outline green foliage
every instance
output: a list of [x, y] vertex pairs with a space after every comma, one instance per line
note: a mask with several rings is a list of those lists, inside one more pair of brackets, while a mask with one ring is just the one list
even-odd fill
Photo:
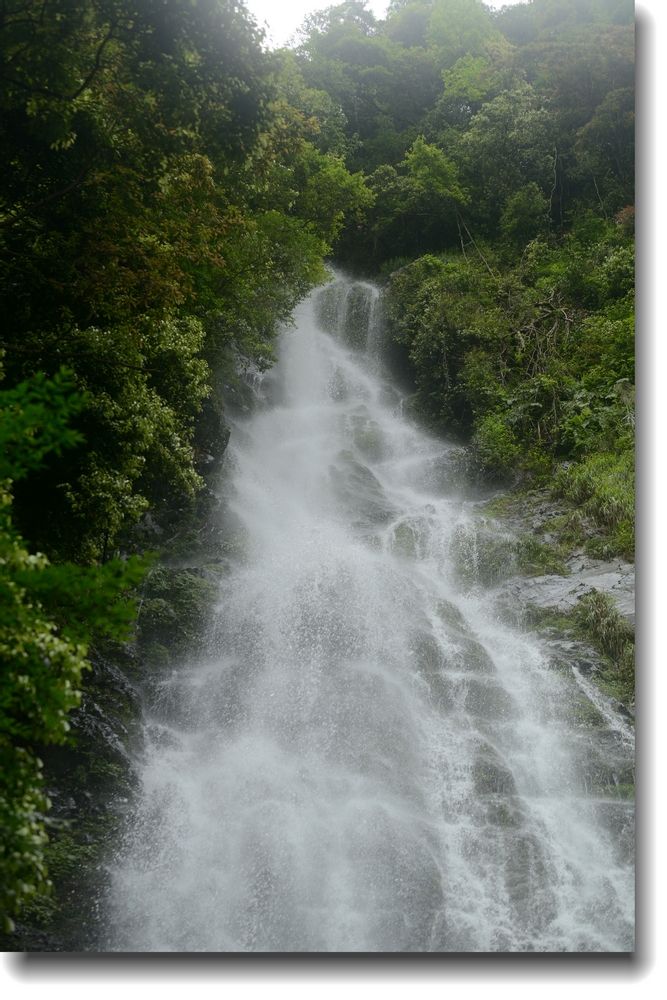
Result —
[[140, 648], [153, 657], [156, 651], [169, 650], [169, 656], [173, 657], [192, 649], [203, 633], [217, 590], [213, 582], [189, 570], [178, 570], [159, 565], [148, 574], [142, 592], [138, 620], [138, 636]]
[[517, 461], [521, 454], [521, 449], [509, 422], [507, 415], [492, 412], [484, 415], [477, 425], [472, 440], [475, 457], [485, 471], [495, 477], [509, 477], [516, 472]]
[[310, 141], [323, 153], [331, 153], [344, 156], [349, 150], [350, 144], [346, 134], [346, 118], [342, 108], [328, 92], [307, 86], [294, 53], [288, 50], [281, 50], [277, 55], [277, 69], [275, 79], [275, 84], [278, 96], [273, 106], [275, 112], [298, 124], [299, 131], [310, 130]]
[[360, 218], [360, 213], [373, 202], [373, 196], [364, 184], [361, 174], [349, 174], [342, 159], [331, 154], [324, 155], [311, 148], [305, 147], [302, 163], [304, 176], [300, 194], [295, 205], [295, 212], [320, 234], [328, 246], [334, 243], [346, 219], [351, 220]]
[[635, 649], [633, 629], [619, 612], [613, 600], [608, 594], [594, 590], [581, 598], [575, 610], [574, 617], [581, 630], [607, 656], [607, 667], [603, 675], [613, 694], [626, 704], [630, 705], [634, 703], [634, 669]]
[[497, 226], [503, 208], [511, 197], [515, 197], [519, 189], [530, 186], [529, 191], [548, 192], [553, 170], [553, 129], [549, 114], [539, 96], [529, 84], [520, 83], [511, 91], [502, 92], [484, 104], [473, 117], [458, 143], [464, 178], [473, 196], [476, 206], [476, 217], [484, 229]]
[[[108, 553], [113, 538], [144, 511], [150, 501], [192, 494], [200, 482], [193, 468], [192, 434], [194, 418], [208, 390], [206, 365], [199, 356], [204, 336], [200, 321], [187, 317], [106, 330], [92, 328], [59, 333], [57, 351], [76, 372], [77, 386], [84, 390], [76, 424], [80, 442], [64, 460], [55, 454], [18, 489], [19, 523], [25, 534], [45, 552], [91, 561]], [[48, 502], [56, 522], [44, 522], [44, 501]]]
[[445, 153], [419, 136], [412, 144], [397, 167], [384, 166], [375, 171], [368, 180], [373, 194], [372, 207], [368, 215], [368, 228], [376, 237], [375, 253], [381, 252], [380, 247], [397, 240], [404, 250], [425, 250], [440, 242], [443, 230], [455, 231], [456, 225], [456, 214], [458, 207], [466, 202], [467, 197], [459, 182], [457, 167]]
[[169, 4], [148, 0], [137, 8], [126, 0], [62, 0], [46, 5], [30, 0], [0, 20], [0, 40], [8, 57], [4, 67], [0, 135], [9, 169], [0, 181], [0, 290], [3, 300], [6, 377], [10, 388], [39, 370], [52, 377], [64, 364], [85, 401], [69, 433], [83, 435], [64, 460], [52, 451], [46, 464], [16, 490], [16, 517], [24, 536], [51, 556], [93, 562], [117, 551], [119, 538], [150, 506], [187, 505], [200, 486], [193, 427], [210, 388], [210, 365], [233, 367], [239, 357], [261, 366], [271, 362], [274, 336], [300, 297], [325, 276], [321, 262], [340, 233], [346, 214], [353, 223], [373, 200], [360, 175], [349, 173], [341, 157], [347, 146], [341, 109], [330, 96], [306, 84], [294, 58], [274, 59], [260, 47], [261, 38], [243, 7], [229, 0], [177, 0]]
[[81, 442], [81, 435], [69, 426], [71, 419], [86, 404], [82, 395], [73, 396], [74, 382], [71, 372], [63, 368], [49, 381], [43, 373], [38, 373], [30, 380], [0, 394], [0, 480], [10, 480], [22, 477], [29, 470], [39, 467], [50, 452], [60, 456], [63, 451]]
[[[429, 202], [421, 197], [421, 211], [408, 210], [410, 173], [404, 160], [420, 138], [447, 160], [449, 179], [455, 181], [461, 221], [475, 236], [496, 239], [500, 230], [514, 253], [539, 234], [564, 230], [571, 218], [590, 206], [610, 216], [633, 200], [633, 15], [630, 3], [586, 2], [578, 6], [567, 0], [540, 0], [516, 11], [492, 12], [477, 0], [409, 0], [390, 5], [385, 21], [377, 21], [359, 2], [338, 4], [306, 21], [296, 56], [308, 88], [325, 90], [343, 113], [338, 149], [346, 153], [348, 165], [369, 175], [377, 202], [362, 230], [355, 222], [342, 237], [339, 251], [345, 263], [372, 273], [387, 259], [450, 250], [461, 243], [463, 227], [446, 218], [447, 195], [440, 206], [437, 195], [439, 167], [428, 167], [419, 176], [420, 187], [431, 187]], [[444, 184], [449, 195], [454, 185]]]
[[0, 851], [0, 873], [2, 877], [2, 891], [0, 895], [0, 913], [3, 931], [7, 933], [14, 929], [13, 919], [25, 905], [39, 895], [43, 897], [48, 894], [51, 884], [44, 859], [44, 849], [48, 839], [44, 827], [43, 817], [49, 806], [49, 799], [41, 792], [42, 761], [25, 748], [13, 746], [4, 736], [0, 741], [0, 828], [2, 832], [2, 847]]
[[[633, 250], [630, 235], [602, 220], [583, 215], [578, 228], [559, 241], [529, 243], [519, 261], [508, 267], [504, 251], [495, 257], [489, 247], [474, 246], [475, 257], [427, 255], [393, 273], [388, 284], [387, 315], [393, 339], [407, 348], [417, 388], [417, 404], [427, 421], [440, 429], [457, 430], [470, 437], [476, 469], [484, 476], [503, 479], [528, 472], [548, 480], [554, 488], [575, 502], [602, 534], [595, 543], [597, 554], [633, 554], [634, 495], [633, 474], [634, 396]], [[570, 463], [554, 477], [553, 472], [565, 459]]]
[[391, 331], [396, 340], [408, 346], [418, 391], [418, 403], [424, 415], [436, 426], [468, 431], [476, 414], [480, 414], [493, 402], [504, 398], [504, 358], [509, 346], [509, 327], [497, 301], [497, 282], [481, 263], [452, 255], [442, 259], [427, 254], [393, 276], [389, 285], [387, 312]]
[[607, 93], [588, 122], [579, 131], [575, 146], [575, 153], [583, 174], [594, 177], [594, 183], [605, 192], [604, 209], [614, 211], [620, 208], [628, 191], [632, 189], [634, 166], [634, 89], [630, 86]]
[[515, 247], [523, 247], [545, 230], [548, 224], [548, 201], [536, 183], [533, 181], [511, 194], [505, 203], [500, 220], [500, 230], [504, 237]]
[[438, 0], [433, 6], [426, 33], [426, 41], [437, 51], [439, 64], [444, 67], [450, 66], [459, 58], [469, 54], [474, 56], [481, 52], [485, 43], [494, 36], [495, 31], [489, 10], [480, 0]]
[[424, 138], [420, 136], [415, 141], [406, 154], [407, 175], [411, 182], [415, 197], [424, 196], [430, 200], [447, 200], [461, 204], [467, 199], [458, 182], [456, 167], [444, 153], [436, 147], [425, 142]]
[[13, 526], [9, 474], [17, 481], [51, 452], [60, 453], [79, 441], [67, 428], [67, 420], [81, 408], [82, 399], [71, 395], [71, 382], [65, 372], [49, 383], [42, 376], [0, 394], [0, 437], [5, 445], [0, 473], [4, 478], [0, 493], [0, 826], [3, 835], [0, 853], [0, 911], [6, 929], [11, 929], [12, 919], [29, 900], [49, 891], [50, 883], [44, 862], [45, 814], [50, 805], [42, 790], [42, 764], [33, 746], [64, 743], [69, 730], [68, 713], [79, 704], [82, 672], [88, 667], [86, 655], [89, 642], [96, 634], [125, 638], [136, 614], [133, 605], [123, 596], [140, 581], [145, 567], [137, 560], [86, 569], [71, 564], [52, 565], [42, 554], [30, 554]]
[[589, 455], [580, 463], [567, 467], [559, 472], [554, 483], [555, 489], [580, 506], [584, 514], [588, 515], [609, 537], [609, 549], [613, 552], [620, 552], [628, 558], [634, 558], [634, 527], [635, 505], [634, 474], [634, 453], [632, 447], [627, 446], [619, 452], [595, 452]]

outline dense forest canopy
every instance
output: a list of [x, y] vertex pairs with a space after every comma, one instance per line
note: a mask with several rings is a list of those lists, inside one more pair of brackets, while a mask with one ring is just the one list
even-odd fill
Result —
[[[412, 0], [390, 4], [386, 21], [376, 21], [361, 2], [350, 0], [308, 20], [298, 52], [305, 81], [334, 97], [345, 113], [348, 163], [365, 172], [376, 197], [373, 211], [360, 236], [357, 230], [340, 252], [350, 258], [354, 242], [358, 263], [370, 259], [373, 267], [389, 257], [454, 246], [458, 242], [457, 209], [477, 235], [495, 238], [502, 221], [524, 227], [526, 237], [536, 234], [546, 221], [561, 230], [584, 205], [608, 217], [633, 201], [633, 76], [634, 38], [631, 3], [565, 3], [535, 0], [494, 13], [479, 0]], [[430, 165], [420, 172], [418, 164], [430, 155]]]
[[270, 366], [276, 332], [301, 297], [325, 276], [324, 260], [385, 281], [389, 331], [415, 380], [417, 411], [430, 425], [468, 440], [480, 476], [503, 476], [518, 471], [550, 481], [606, 529], [606, 551], [631, 554], [633, 546], [633, 6], [629, 0], [535, 0], [493, 12], [479, 0], [391, 0], [385, 19], [376, 18], [361, 0], [346, 0], [306, 19], [295, 47], [269, 53], [254, 20], [238, 0], [11, 0], [0, 7], [0, 140], [5, 168], [0, 179], [2, 517], [0, 521], [0, 739], [1, 905], [8, 921], [49, 885], [44, 859], [44, 800], [38, 747], [64, 741], [91, 642], [126, 635], [133, 622], [132, 594], [144, 570], [130, 531], [148, 510], [156, 518], [192, 504], [202, 484], [202, 414], [219, 413], [219, 386], [245, 365]]

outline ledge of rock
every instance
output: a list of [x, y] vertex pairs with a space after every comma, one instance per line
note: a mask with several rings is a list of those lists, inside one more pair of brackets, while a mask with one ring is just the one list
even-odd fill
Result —
[[582, 597], [594, 590], [606, 593], [614, 600], [619, 611], [630, 624], [634, 626], [635, 608], [634, 579], [634, 565], [621, 560], [607, 561], [592, 559], [583, 554], [576, 554], [567, 561], [570, 572], [567, 576], [551, 574], [534, 577], [517, 577], [508, 581], [502, 589], [504, 597], [529, 605], [564, 612], [571, 611]]

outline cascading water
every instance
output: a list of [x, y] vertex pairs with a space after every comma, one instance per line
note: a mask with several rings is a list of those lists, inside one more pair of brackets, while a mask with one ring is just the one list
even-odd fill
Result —
[[115, 865], [107, 911], [109, 950], [156, 951], [630, 951], [633, 947], [632, 808], [612, 793], [620, 775], [632, 769], [632, 735], [622, 722], [595, 713], [572, 670], [558, 670], [539, 638], [506, 624], [494, 610], [493, 590], [469, 583], [479, 512], [457, 486], [453, 447], [429, 436], [400, 416], [399, 398], [376, 358], [379, 301], [372, 286], [338, 280], [303, 303], [281, 342], [279, 362], [265, 380], [265, 403], [234, 428], [226, 459], [229, 531], [237, 554], [223, 581], [205, 658], [164, 679], [146, 722], [146, 747], [139, 765], [141, 789], [125, 842]]

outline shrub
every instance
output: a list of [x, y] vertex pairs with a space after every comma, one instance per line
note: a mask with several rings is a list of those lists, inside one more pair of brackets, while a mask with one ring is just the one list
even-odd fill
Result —
[[39, 377], [0, 394], [0, 440], [6, 445], [0, 456], [0, 828], [0, 918], [5, 930], [12, 930], [12, 920], [28, 901], [50, 893], [50, 883], [44, 857], [46, 814], [50, 804], [42, 789], [42, 765], [34, 746], [64, 743], [68, 738], [70, 710], [79, 704], [82, 672], [88, 668], [87, 649], [92, 638], [104, 634], [123, 639], [134, 617], [133, 603], [122, 599], [124, 593], [138, 583], [145, 569], [140, 561], [111, 562], [99, 567], [84, 568], [71, 564], [51, 565], [43, 554], [31, 554], [12, 523], [11, 482], [24, 476], [48, 454], [76, 444], [77, 437], [67, 426], [67, 417], [81, 408], [81, 400], [72, 394], [66, 373], [50, 380]]
[[482, 473], [499, 478], [508, 478], [515, 471], [517, 462], [521, 454], [520, 447], [505, 415], [495, 412], [485, 415], [477, 426], [472, 441], [475, 460]]
[[632, 628], [619, 612], [613, 600], [608, 594], [597, 591], [592, 591], [584, 596], [579, 602], [575, 610], [575, 620], [587, 632], [587, 636], [608, 658], [609, 668], [606, 672], [606, 677], [614, 693], [623, 701], [629, 704], [634, 703], [634, 637]]
[[634, 454], [630, 448], [619, 453], [603, 452], [589, 455], [582, 461], [560, 470], [554, 481], [555, 489], [579, 506], [609, 538], [612, 549], [629, 558], [634, 557], [634, 513], [635, 501], [634, 478]]

